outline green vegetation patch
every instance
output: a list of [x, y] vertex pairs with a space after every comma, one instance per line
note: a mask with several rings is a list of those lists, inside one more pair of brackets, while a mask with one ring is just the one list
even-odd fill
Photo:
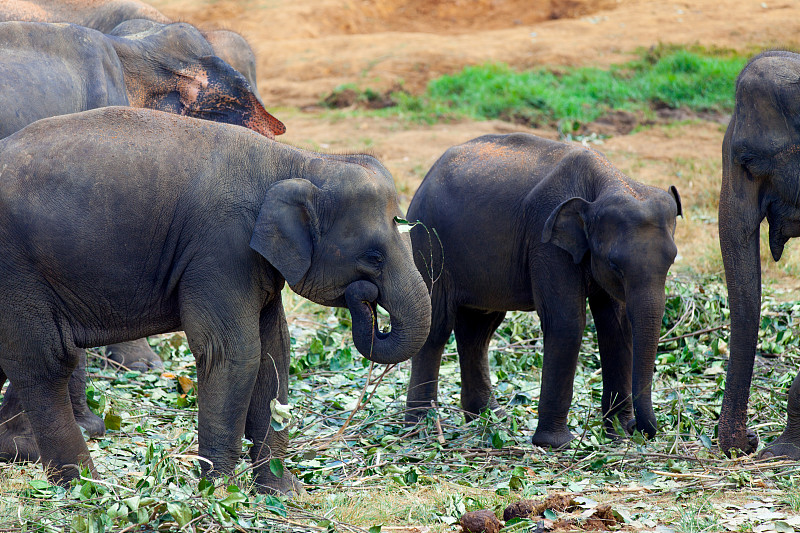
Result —
[[[287, 458], [269, 463], [276, 476], [290, 471], [304, 483], [309, 493], [294, 500], [251, 492], [253, 470], [243, 459], [232, 476], [213, 486], [200, 478], [196, 426], [196, 366], [183, 336], [176, 334], [150, 338], [165, 364], [164, 374], [118, 373], [91, 356], [89, 397], [93, 409], [112, 423], [105, 437], [88, 442], [101, 479], [84, 476], [67, 489], [50, 486], [40, 465], [3, 465], [0, 469], [0, 530], [53, 532], [168, 531], [376, 532], [407, 524], [428, 527], [432, 533], [447, 533], [465, 512], [489, 508], [501, 516], [508, 503], [570, 492], [589, 513], [602, 502], [610, 505], [626, 531], [789, 531], [800, 525], [800, 463], [724, 457], [716, 447], [716, 427], [723, 392], [728, 339], [727, 292], [718, 277], [669, 277], [653, 395], [660, 433], [651, 441], [638, 434], [615, 442], [606, 435], [601, 417], [602, 378], [595, 325], [589, 320], [582, 343], [568, 423], [577, 439], [563, 452], [534, 448], [528, 440], [536, 427], [542, 364], [543, 332], [535, 313], [510, 312], [492, 339], [489, 355], [495, 394], [510, 417], [499, 420], [490, 412], [467, 424], [460, 409], [460, 375], [454, 340], [445, 347], [437, 405], [418, 428], [402, 424], [410, 363], [392, 366], [371, 365], [353, 349], [347, 310], [318, 307], [286, 291], [284, 302], [289, 314], [292, 355], [288, 402], [273, 419], [273, 427], [287, 427], [291, 438]], [[786, 393], [800, 364], [800, 302], [777, 302], [766, 293], [759, 331], [759, 350], [751, 394], [750, 423], [766, 444], [780, 434], [786, 419]], [[507, 525], [503, 531], [537, 531], [538, 519]], [[545, 519], [570, 518], [570, 513], [547, 510]], [[253, 444], [243, 440], [243, 454]]]
[[466, 67], [461, 72], [431, 80], [424, 95], [417, 96], [398, 91], [390, 95], [397, 106], [383, 112], [407, 114], [413, 119], [434, 122], [449, 118], [504, 119], [536, 126], [559, 123], [569, 131], [616, 110], [647, 114], [661, 108], [686, 109], [697, 112], [726, 113], [733, 109], [734, 80], [747, 61], [746, 57], [731, 52], [661, 46], [642, 53], [638, 59], [606, 69], [595, 68], [545, 67], [519, 72], [503, 64], [490, 64]]

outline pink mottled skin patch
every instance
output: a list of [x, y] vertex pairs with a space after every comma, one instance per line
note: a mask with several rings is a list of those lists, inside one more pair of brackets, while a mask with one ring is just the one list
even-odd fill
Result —
[[594, 157], [609, 173], [615, 177], [631, 196], [638, 200], [643, 200], [642, 196], [632, 188], [627, 177], [613, 165], [601, 154], [595, 150], [590, 149], [590, 152]]

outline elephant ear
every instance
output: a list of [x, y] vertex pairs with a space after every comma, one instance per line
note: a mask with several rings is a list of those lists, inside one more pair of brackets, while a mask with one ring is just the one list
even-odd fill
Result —
[[579, 264], [589, 248], [585, 219], [590, 204], [582, 198], [574, 197], [564, 202], [554, 209], [545, 223], [542, 235], [542, 243], [550, 242], [570, 253], [575, 264]]
[[291, 286], [297, 284], [305, 275], [310, 267], [314, 242], [319, 232], [317, 215], [315, 210], [316, 200], [320, 192], [318, 188], [306, 179], [287, 179], [272, 185], [268, 190], [256, 221], [249, 246], [264, 257], [272, 266], [276, 268]]
[[673, 184], [669, 188], [669, 192], [671, 193], [675, 200], [677, 207], [677, 216], [683, 216], [682, 211], [681, 199], [679, 193], [677, 189]]

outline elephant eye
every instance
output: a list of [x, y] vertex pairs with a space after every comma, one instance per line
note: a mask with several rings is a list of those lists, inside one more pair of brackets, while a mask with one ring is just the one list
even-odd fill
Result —
[[362, 259], [371, 266], [378, 267], [382, 266], [384, 261], [384, 257], [382, 253], [376, 250], [371, 250], [366, 252], [362, 255]]
[[612, 261], [609, 260], [608, 264], [612, 271], [619, 275], [622, 275], [622, 271], [617, 264]]

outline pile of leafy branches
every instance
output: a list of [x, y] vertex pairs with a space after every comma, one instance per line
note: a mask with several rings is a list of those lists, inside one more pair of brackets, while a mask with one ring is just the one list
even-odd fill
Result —
[[[293, 350], [289, 405], [281, 409], [272, 424], [289, 428], [292, 444], [287, 459], [270, 463], [275, 474], [290, 471], [306, 485], [308, 493], [292, 501], [250, 492], [251, 472], [243, 460], [235, 475], [214, 487], [200, 478], [196, 434], [195, 367], [184, 338], [177, 334], [150, 339], [166, 362], [163, 375], [123, 373], [98, 366], [91, 368], [90, 402], [111, 428], [104, 438], [89, 442], [101, 479], [83, 478], [66, 490], [48, 485], [38, 465], [5, 465], [0, 472], [0, 528], [34, 531], [189, 530], [378, 531], [380, 525], [421, 524], [442, 532], [449, 529], [466, 510], [501, 509], [514, 500], [563, 490], [611, 503], [631, 529], [671, 528], [686, 531], [725, 529], [731, 516], [738, 516], [735, 530], [758, 531], [765, 515], [743, 514], [757, 497], [779, 528], [792, 527], [774, 517], [800, 512], [800, 464], [725, 458], [715, 447], [716, 427], [724, 384], [727, 308], [724, 286], [715, 278], [670, 278], [666, 304], [653, 401], [662, 432], [650, 442], [636, 434], [622, 441], [611, 441], [604, 433], [599, 410], [602, 387], [595, 329], [590, 320], [582, 347], [569, 423], [577, 438], [566, 451], [541, 450], [528, 444], [536, 424], [543, 337], [535, 313], [509, 313], [489, 346], [497, 397], [510, 416], [502, 421], [489, 413], [466, 425], [459, 407], [460, 378], [454, 342], [448, 344], [441, 373], [440, 402], [421, 425], [411, 428], [402, 424], [409, 363], [388, 367], [373, 366], [356, 353], [349, 336], [348, 312], [317, 307], [286, 293]], [[760, 334], [760, 349], [751, 397], [751, 424], [765, 441], [776, 437], [785, 421], [786, 390], [800, 365], [799, 303], [781, 303], [765, 297]], [[525, 520], [513, 526], [514, 531], [535, 530], [535, 522]]]

